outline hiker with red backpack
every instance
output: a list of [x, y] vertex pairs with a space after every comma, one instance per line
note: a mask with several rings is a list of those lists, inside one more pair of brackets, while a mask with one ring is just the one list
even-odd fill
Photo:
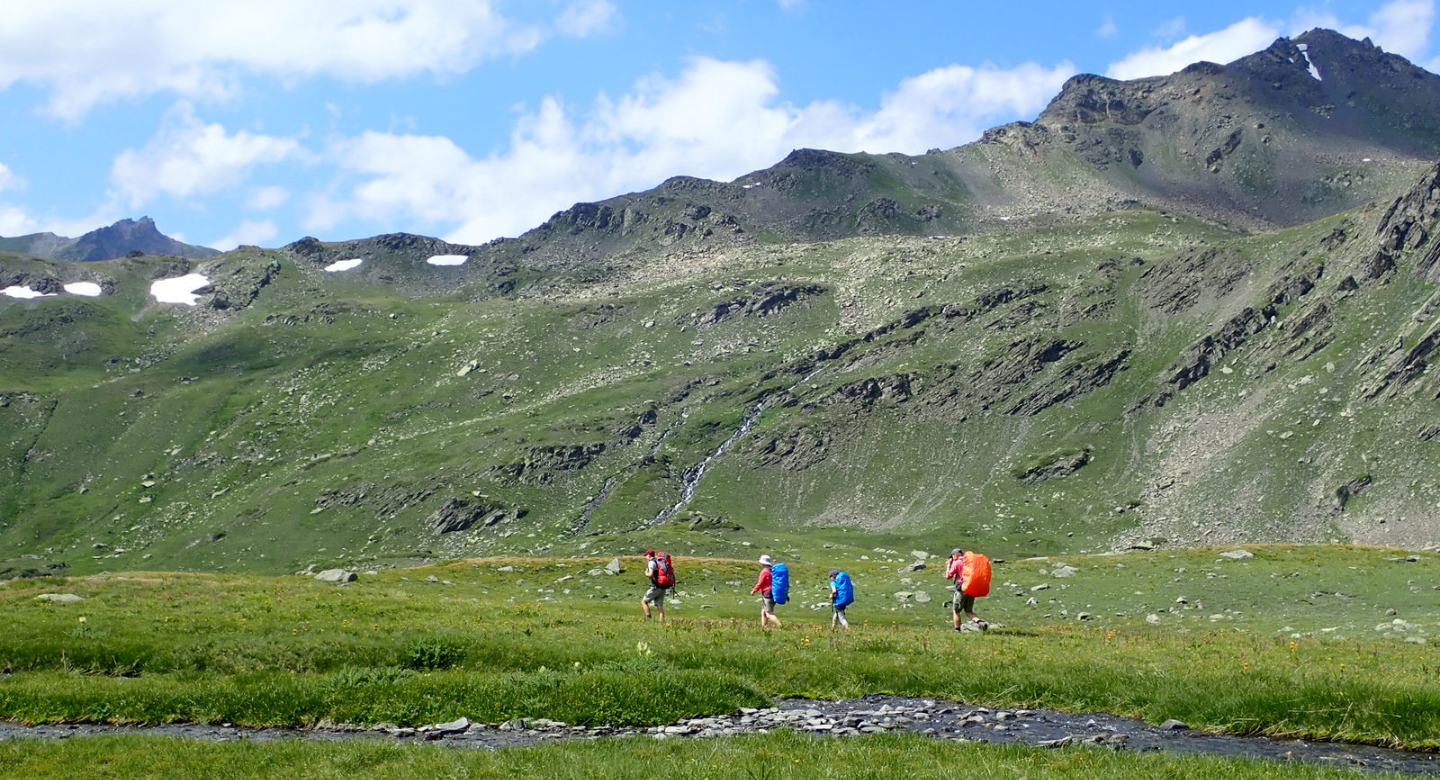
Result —
[[965, 630], [962, 626], [962, 614], [980, 631], [988, 630], [988, 623], [974, 613], [975, 598], [988, 596], [991, 577], [991, 567], [988, 558], [982, 554], [957, 548], [952, 551], [945, 575], [946, 579], [954, 580], [955, 589], [952, 611], [953, 629], [958, 632]]
[[644, 555], [647, 559], [646, 574], [650, 584], [643, 597], [641, 603], [646, 619], [651, 618], [651, 605], [655, 607], [661, 622], [666, 621], [664, 602], [665, 592], [676, 584], [673, 566], [670, 555], [663, 552], [657, 553], [654, 549], [645, 551]]

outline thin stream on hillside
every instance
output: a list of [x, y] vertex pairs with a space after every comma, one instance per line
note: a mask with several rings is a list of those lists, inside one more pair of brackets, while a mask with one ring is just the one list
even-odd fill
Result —
[[733, 444], [750, 431], [774, 398], [787, 395], [820, 373], [822, 369], [817, 369], [793, 384], [782, 392], [769, 395], [751, 407], [746, 413], [736, 431], [699, 463], [686, 470], [682, 477], [682, 490], [680, 498], [671, 506], [661, 511], [650, 521], [649, 525], [655, 525], [667, 520], [691, 500], [711, 464], [728, 450]]

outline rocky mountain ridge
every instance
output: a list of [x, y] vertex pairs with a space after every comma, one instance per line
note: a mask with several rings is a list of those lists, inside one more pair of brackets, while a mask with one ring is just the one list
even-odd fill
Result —
[[49, 232], [8, 238], [0, 237], [0, 251], [14, 252], [44, 259], [90, 262], [119, 258], [130, 254], [167, 255], [192, 259], [204, 259], [220, 253], [216, 250], [179, 242], [161, 233], [151, 218], [142, 216], [139, 220], [123, 219], [111, 225], [91, 231], [77, 238], [66, 238]]

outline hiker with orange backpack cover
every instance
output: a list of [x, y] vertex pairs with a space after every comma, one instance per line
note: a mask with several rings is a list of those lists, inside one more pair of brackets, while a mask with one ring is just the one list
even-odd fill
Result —
[[962, 631], [962, 614], [983, 631], [988, 629], [988, 623], [974, 613], [975, 598], [988, 595], [991, 577], [991, 567], [988, 558], [982, 554], [957, 548], [952, 551], [946, 571], [945, 578], [954, 580], [955, 592], [952, 604], [952, 623], [955, 631]]

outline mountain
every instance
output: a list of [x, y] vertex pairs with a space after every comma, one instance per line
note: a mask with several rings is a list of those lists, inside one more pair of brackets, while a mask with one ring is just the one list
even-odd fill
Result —
[[0, 237], [0, 250], [33, 256], [38, 258], [85, 262], [113, 259], [136, 253], [200, 259], [215, 256], [219, 251], [205, 247], [194, 246], [177, 241], [159, 232], [154, 222], [147, 216], [138, 220], [124, 219], [113, 224], [87, 233], [76, 239], [61, 237], [49, 232], [9, 238]]
[[[201, 260], [149, 255], [82, 264], [0, 254], [0, 288], [27, 287], [49, 298], [0, 298], [0, 556], [33, 555], [83, 571], [154, 567], [277, 571], [490, 554], [614, 552], [652, 548], [722, 555], [828, 550], [837, 560], [883, 550], [972, 545], [1000, 557], [1233, 542], [1332, 540], [1423, 546], [1440, 536], [1440, 485], [1425, 477], [1440, 465], [1440, 249], [1439, 78], [1364, 43], [1316, 30], [1225, 66], [1200, 64], [1168, 77], [1127, 82], [1076, 76], [1036, 121], [995, 128], [974, 144], [915, 156], [796, 151], [775, 166], [726, 183], [677, 177], [650, 191], [568, 208], [520, 237], [470, 247], [402, 233], [337, 243], [305, 239], [274, 251], [248, 247]], [[161, 302], [152, 285], [185, 277], [196, 305]]]
[[498, 242], [497, 252], [532, 265], [591, 263], [659, 246], [677, 250], [728, 244], [745, 235], [798, 242], [870, 235], [949, 235], [1010, 228], [1016, 220], [1060, 223], [1130, 206], [1179, 210], [1237, 229], [1252, 231], [1294, 226], [1358, 206], [1401, 187], [1440, 154], [1440, 78], [1374, 46], [1325, 30], [1314, 30], [1227, 65], [1199, 63], [1170, 76], [1123, 82], [1092, 75], [1074, 76], [1034, 123], [1019, 122], [989, 130], [979, 142], [919, 156], [852, 154], [800, 149], [775, 166], [726, 183], [677, 176], [654, 190], [571, 207], [515, 240]]

